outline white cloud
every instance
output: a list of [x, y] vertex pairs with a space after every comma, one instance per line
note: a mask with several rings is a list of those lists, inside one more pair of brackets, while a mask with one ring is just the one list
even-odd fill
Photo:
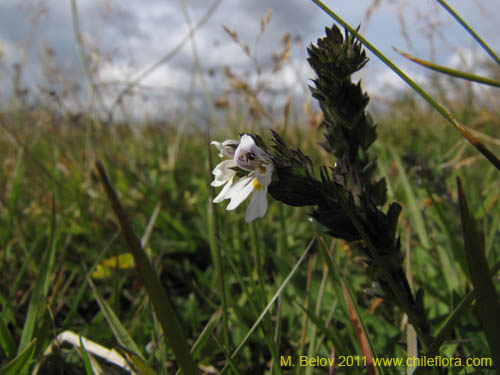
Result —
[[473, 66], [476, 61], [477, 62], [478, 58], [477, 54], [473, 50], [469, 49], [462, 49], [464, 48], [458, 50], [451, 55], [449, 57], [447, 61], [447, 66], [457, 69], [462, 69], [460, 70], [467, 69]]
[[[378, 96], [399, 90], [402, 90], [409, 87], [405, 81], [394, 72], [388, 68], [377, 69], [377, 71], [370, 73], [371, 77], [370, 78], [366, 76], [362, 80], [364, 89], [368, 92]], [[412, 80], [421, 85], [425, 83], [426, 77], [424, 73], [413, 70], [407, 70], [405, 72]]]
[[[238, 72], [255, 70], [250, 60], [222, 29], [222, 24], [236, 30], [241, 40], [252, 48], [260, 29], [260, 19], [270, 7], [274, 9], [271, 21], [261, 38], [258, 57], [264, 65], [271, 60], [271, 54], [280, 48], [279, 39], [284, 32], [291, 32], [292, 36], [300, 35], [305, 46], [292, 56], [292, 62], [277, 74], [265, 73], [265, 78], [275, 90], [290, 90], [297, 95], [304, 91], [303, 87], [313, 75], [306, 61], [304, 47], [324, 35], [324, 25], [332, 25], [332, 20], [311, 2], [288, 2], [285, 6], [283, 0], [256, 0], [251, 1], [224, 1], [209, 20], [196, 34], [196, 50], [203, 70], [216, 69], [216, 77], [207, 79], [210, 89], [217, 93], [226, 84], [221, 74], [223, 67], [228, 66]], [[95, 46], [101, 54], [97, 78], [101, 80], [129, 81], [168, 53], [189, 33], [180, 3], [160, 0], [151, 0], [147, 2], [130, 1], [125, 5], [115, 0], [89, 0], [84, 2], [78, 2], [80, 19], [85, 38], [89, 43], [86, 47], [87, 54]], [[62, 65], [69, 64], [73, 69], [67, 69], [84, 83], [85, 78], [79, 68], [80, 63], [72, 31], [69, 2], [47, 2], [48, 12], [41, 15], [31, 34], [26, 29], [28, 11], [19, 11], [14, 0], [0, 4], [0, 38], [3, 42], [5, 53], [4, 65], [11, 65], [15, 62], [22, 62], [18, 46], [31, 37], [31, 43], [21, 45], [27, 48], [24, 69], [31, 85], [44, 81], [39, 65], [39, 44], [44, 43], [53, 48], [57, 62]], [[422, 33], [428, 20], [435, 19], [442, 23], [439, 30], [446, 38], [436, 37], [438, 61], [456, 67], [467, 66], [479, 72], [469, 49], [454, 54], [450, 48], [473, 43], [468, 35], [444, 12], [432, 2], [405, 3], [411, 4], [404, 12], [413, 47], [412, 55], [428, 59], [429, 41]], [[383, 1], [368, 23], [362, 24], [362, 33], [377, 47], [399, 65], [407, 67], [413, 77], [420, 81], [428, 71], [407, 62], [391, 50], [392, 45], [405, 49], [406, 44], [393, 2]], [[188, 92], [195, 65], [191, 45], [188, 41], [178, 54], [155, 71], [142, 82], [158, 98], [163, 94], [172, 103], [172, 93]], [[405, 83], [373, 56], [366, 68], [362, 70], [363, 85], [369, 92], [388, 94], [390, 88], [399, 89], [405, 87]], [[493, 45], [500, 40], [492, 14], [498, 14], [498, 6], [491, 10], [488, 18], [480, 12], [476, 1], [454, 3], [455, 8]], [[362, 21], [371, 0], [332, 0], [327, 2], [342, 17], [355, 26]], [[212, 3], [199, 0], [186, 0], [192, 25], [199, 21]], [[201, 88], [197, 82], [197, 97], [201, 97]], [[205, 104], [200, 100], [200, 111]], [[464, 64], [459, 55], [465, 56]]]
[[12, 43], [7, 40], [3, 38], [0, 38], [0, 62], [7, 65], [11, 65], [16, 62], [20, 60], [21, 57], [19, 48], [16, 48]]

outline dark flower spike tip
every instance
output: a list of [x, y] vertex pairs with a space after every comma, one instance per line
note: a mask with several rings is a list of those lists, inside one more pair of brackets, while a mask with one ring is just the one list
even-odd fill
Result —
[[[324, 142], [320, 144], [338, 159], [347, 157], [352, 170], [363, 185], [369, 188], [375, 169], [368, 166], [375, 164], [376, 159], [368, 154], [368, 149], [376, 138], [376, 126], [371, 117], [365, 110], [369, 100], [368, 96], [362, 91], [360, 83], [354, 84], [351, 79], [351, 75], [362, 68], [368, 60], [360, 42], [351, 34], [346, 31], [345, 38], [338, 27], [334, 25], [332, 28], [326, 28], [326, 37], [319, 39], [316, 45], [311, 45], [308, 49], [309, 56], [308, 61], [317, 74], [317, 78], [313, 80], [314, 87], [310, 87], [313, 96], [317, 99], [324, 114], [323, 124], [327, 130]], [[381, 203], [381, 199], [377, 199], [377, 203]]]

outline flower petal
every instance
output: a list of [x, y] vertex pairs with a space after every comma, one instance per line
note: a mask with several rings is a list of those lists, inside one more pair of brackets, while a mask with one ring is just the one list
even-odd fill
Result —
[[236, 167], [236, 163], [232, 160], [225, 160], [218, 164], [214, 169], [212, 173], [215, 177], [214, 181], [212, 181], [211, 186], [217, 187], [222, 185], [232, 178], [236, 173], [232, 168]]
[[255, 189], [252, 195], [252, 198], [246, 212], [245, 220], [248, 223], [252, 221], [257, 218], [262, 218], [265, 214], [267, 210], [267, 200], [266, 196], [267, 192], [267, 188], [263, 188], [259, 189]]
[[244, 134], [241, 138], [240, 142], [238, 146], [235, 151], [234, 159], [238, 166], [243, 169], [252, 171], [256, 169], [259, 164], [263, 162], [270, 163], [270, 159], [266, 152], [256, 145], [252, 137], [246, 134]]
[[217, 164], [213, 171], [212, 170], [212, 174], [217, 175], [223, 173], [227, 173], [227, 171], [231, 171], [231, 168], [233, 168], [237, 166], [234, 160], [230, 159], [229, 160], [225, 160]]
[[233, 178], [231, 178], [226, 184], [216, 197], [213, 199], [213, 203], [219, 203], [225, 199], [229, 199], [229, 195], [231, 190], [231, 186], [233, 185]]
[[229, 158], [233, 158], [234, 156], [235, 150], [237, 147], [239, 143], [237, 140], [228, 139], [223, 142], [212, 141], [211, 144], [215, 146], [220, 152], [217, 156], [221, 157], [225, 156]]
[[223, 147], [221, 142], [213, 141], [210, 143], [213, 145], [220, 151], [218, 155], [219, 157], [223, 157], [224, 156], [223, 153]]
[[227, 197], [231, 199], [229, 204], [225, 210], [232, 210], [238, 207], [250, 194], [254, 188], [253, 184], [254, 176], [247, 176], [249, 177], [242, 178], [235, 184], [231, 190], [229, 195]]

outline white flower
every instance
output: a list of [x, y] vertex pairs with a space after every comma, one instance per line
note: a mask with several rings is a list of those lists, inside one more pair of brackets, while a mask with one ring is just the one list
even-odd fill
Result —
[[229, 139], [221, 143], [216, 141], [212, 141], [211, 144], [212, 144], [221, 152], [217, 155], [221, 158], [225, 156], [229, 158], [233, 158], [236, 149], [239, 143], [237, 140], [233, 140]]
[[225, 184], [224, 188], [221, 191], [218, 195], [213, 201], [214, 203], [218, 203], [225, 199], [233, 182], [236, 172], [233, 168], [237, 166], [233, 159], [229, 159], [223, 161], [216, 166], [212, 173], [213, 173], [215, 177], [211, 184], [211, 186], [217, 187]]
[[272, 164], [271, 160], [267, 154], [259, 147], [255, 143], [252, 137], [248, 135], [244, 134], [241, 138], [241, 140], [236, 150], [234, 155], [234, 159], [238, 166], [243, 169], [251, 171], [264, 168], [264, 165]]
[[267, 208], [267, 198], [266, 196], [268, 187], [271, 182], [273, 169], [272, 164], [268, 164], [265, 170], [264, 174], [256, 171], [251, 171], [246, 177], [242, 178], [235, 184], [231, 187], [229, 192], [226, 196], [226, 199], [231, 199], [229, 204], [226, 209], [228, 210], [232, 210], [236, 208], [252, 193], [252, 197], [249, 205], [247, 209], [245, 218], [246, 222], [251, 222], [257, 217], [261, 218], [265, 215]]
[[[225, 199], [231, 199], [226, 210], [232, 210], [236, 208], [252, 193], [252, 197], [245, 216], [246, 222], [251, 222], [257, 217], [261, 218], [265, 215], [267, 208], [267, 189], [272, 180], [272, 175], [274, 166], [268, 154], [256, 145], [252, 137], [244, 134], [234, 150], [235, 141], [229, 140], [222, 143], [216, 142], [212, 142], [221, 152], [220, 157], [225, 156], [231, 158], [218, 164], [213, 171], [215, 178], [211, 185], [218, 186], [225, 184], [224, 188], [214, 200], [214, 203], [218, 203]], [[248, 175], [237, 179], [235, 167], [248, 171]]]

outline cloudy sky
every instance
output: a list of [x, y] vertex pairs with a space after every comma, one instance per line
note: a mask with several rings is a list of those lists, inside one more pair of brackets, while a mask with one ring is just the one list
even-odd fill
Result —
[[[232, 72], [254, 84], [258, 78], [277, 93], [284, 92], [300, 96], [313, 75], [306, 62], [306, 47], [324, 34], [324, 27], [333, 21], [310, 0], [150, 0], [146, 1], [86, 0], [77, 2], [85, 54], [92, 67], [91, 75], [103, 97], [104, 106], [108, 108], [120, 90], [150, 67], [173, 51], [186, 37], [192, 27], [210, 15], [191, 40], [183, 43], [173, 56], [143, 78], [133, 91], [134, 96], [125, 100], [129, 116], [162, 116], [194, 98], [194, 109], [204, 112], [207, 107], [207, 92], [211, 100], [223, 96], [229, 86], [223, 67], [230, 67]], [[69, 108], [83, 110], [88, 102], [88, 83], [82, 68], [72, 23], [71, 0], [3, 0], [0, 4], [0, 58], [1, 99], [6, 103], [13, 85], [16, 63], [21, 66], [21, 86], [29, 88], [34, 98], [47, 101], [47, 92], [54, 91]], [[362, 24], [361, 32], [385, 54], [418, 80], [423, 78], [425, 71], [406, 61], [392, 50], [393, 46], [424, 59], [431, 59], [439, 63], [474, 70], [471, 57], [486, 58], [485, 53], [478, 49], [468, 34], [433, 0], [327, 0], [324, 2], [353, 26]], [[492, 7], [493, 0], [457, 0], [449, 2], [494, 48], [500, 41], [497, 25], [500, 7]], [[364, 86], [375, 98], [387, 93], [386, 86], [402, 87], [400, 80], [370, 54], [371, 60], [360, 76]], [[293, 41], [290, 59], [279, 73], [273, 73], [273, 54], [282, 49], [281, 36], [290, 32]], [[236, 32], [241, 44], [248, 44], [252, 55], [262, 67], [262, 73], [257, 76], [255, 64], [222, 27]], [[261, 20], [269, 9], [273, 9], [270, 21], [255, 48], [261, 25]], [[202, 80], [195, 72], [198, 68], [203, 72]], [[276, 106], [282, 105], [282, 100], [276, 99]]]

